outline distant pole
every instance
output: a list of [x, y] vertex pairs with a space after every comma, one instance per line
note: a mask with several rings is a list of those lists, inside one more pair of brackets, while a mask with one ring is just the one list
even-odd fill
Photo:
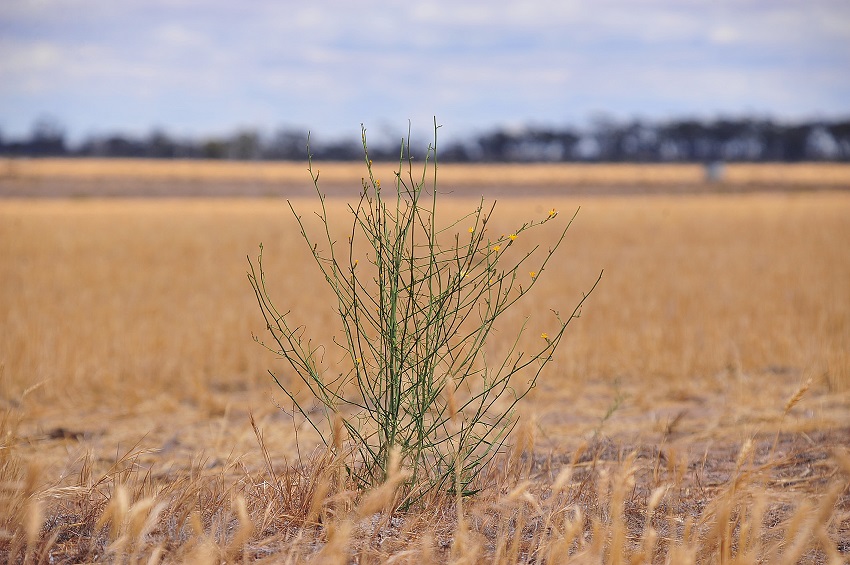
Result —
[[721, 161], [711, 161], [705, 164], [705, 178], [706, 182], [713, 183], [721, 182], [723, 180], [724, 172], [724, 163]]

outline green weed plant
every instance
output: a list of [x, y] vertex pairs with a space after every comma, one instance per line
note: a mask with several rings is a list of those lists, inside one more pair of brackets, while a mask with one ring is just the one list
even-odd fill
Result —
[[334, 240], [324, 197], [308, 151], [308, 167], [319, 201], [320, 234], [310, 234], [290, 202], [290, 207], [322, 277], [336, 297], [336, 310], [341, 326], [335, 344], [343, 353], [337, 367], [322, 367], [323, 349], [305, 336], [305, 328], [290, 322], [289, 312], [281, 312], [271, 299], [263, 267], [262, 244], [256, 265], [249, 258], [249, 276], [272, 343], [258, 341], [286, 361], [310, 392], [308, 402], [294, 393], [271, 371], [273, 379], [294, 405], [294, 411], [318, 432], [327, 447], [344, 455], [345, 467], [360, 489], [372, 488], [386, 481], [392, 465], [399, 464], [406, 474], [403, 503], [410, 505], [435, 488], [466, 495], [476, 492], [473, 482], [487, 463], [506, 448], [506, 440], [517, 422], [516, 405], [530, 392], [589, 293], [585, 294], [567, 318], [553, 311], [557, 324], [552, 332], [540, 334], [539, 346], [530, 353], [518, 350], [526, 324], [519, 328], [508, 349], [492, 360], [484, 348], [499, 318], [532, 290], [565, 237], [573, 219], [555, 232], [554, 243], [547, 249], [509, 253], [516, 240], [556, 220], [557, 210], [517, 227], [512, 234], [491, 238], [488, 227], [496, 202], [486, 206], [483, 197], [474, 211], [446, 223], [438, 222], [436, 123], [434, 143], [428, 147], [421, 174], [415, 176], [409, 142], [402, 141], [398, 169], [389, 192], [374, 175], [363, 128], [362, 139], [367, 173], [357, 203], [348, 207], [353, 218], [346, 242]]

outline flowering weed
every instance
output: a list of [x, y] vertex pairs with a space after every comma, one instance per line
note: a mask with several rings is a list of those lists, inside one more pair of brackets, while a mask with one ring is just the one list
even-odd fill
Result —
[[[401, 503], [409, 505], [436, 488], [462, 493], [475, 492], [472, 483], [484, 465], [500, 452], [516, 422], [515, 406], [533, 387], [587, 295], [565, 319], [554, 311], [555, 323], [536, 350], [529, 353], [517, 351], [524, 324], [509, 347], [494, 361], [486, 357], [484, 347], [497, 319], [532, 288], [564, 239], [571, 221], [556, 230], [553, 245], [547, 250], [507, 253], [524, 233], [549, 223], [558, 215], [554, 209], [541, 219], [528, 221], [506, 236], [489, 240], [486, 227], [496, 205], [485, 206], [483, 198], [471, 213], [446, 223], [437, 221], [436, 142], [429, 147], [421, 175], [414, 176], [409, 143], [402, 143], [393, 191], [387, 192], [373, 175], [364, 128], [362, 137], [367, 175], [363, 180], [358, 203], [349, 206], [352, 221], [347, 244], [343, 247], [332, 237], [324, 198], [311, 160], [309, 168], [320, 203], [321, 234], [311, 234], [290, 204], [303, 236], [323, 277], [336, 296], [342, 339], [335, 342], [343, 354], [342, 366], [329, 370], [320, 368], [319, 350], [274, 305], [266, 287], [261, 251], [255, 266], [251, 261], [249, 277], [273, 343], [266, 346], [288, 362], [312, 395], [312, 407], [274, 378], [295, 408], [329, 445], [339, 445], [339, 437], [326, 431], [339, 422], [347, 435], [343, 456], [348, 474], [364, 489], [386, 482], [393, 453], [406, 473]], [[530, 281], [518, 275], [532, 259], [537, 262]], [[364, 241], [366, 256], [354, 249]]]

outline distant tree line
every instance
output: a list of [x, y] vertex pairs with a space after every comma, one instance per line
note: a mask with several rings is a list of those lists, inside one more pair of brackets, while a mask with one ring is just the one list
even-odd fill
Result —
[[[737, 162], [850, 161], [850, 120], [819, 121], [785, 124], [768, 119], [719, 119], [712, 121], [683, 119], [657, 122], [597, 120], [588, 128], [530, 126], [519, 128], [498, 128], [440, 146], [441, 161], [468, 162]], [[39, 119], [27, 139], [6, 140], [0, 131], [0, 155], [11, 156], [123, 157], [169, 159], [304, 160], [307, 152], [307, 131], [283, 129], [269, 135], [248, 128], [226, 136], [178, 140], [160, 129], [140, 137], [118, 134], [92, 136], [77, 144], [67, 143], [64, 128], [54, 120]], [[310, 150], [314, 158], [324, 160], [362, 160], [362, 149], [357, 141], [311, 142]], [[398, 159], [399, 144], [370, 144], [370, 156], [375, 160]]]

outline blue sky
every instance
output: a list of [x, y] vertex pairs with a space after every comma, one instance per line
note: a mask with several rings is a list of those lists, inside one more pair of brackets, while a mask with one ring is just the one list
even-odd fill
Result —
[[444, 0], [414, 2], [309, 0], [300, 2], [257, 0], [1, 0], [0, 5], [0, 132], [5, 138], [27, 134], [37, 116], [50, 115], [61, 121], [72, 138], [115, 131], [143, 134], [158, 126], [175, 135], [215, 135], [248, 126], [270, 132], [279, 127], [311, 129], [316, 137], [358, 136], [361, 121], [376, 135], [400, 136], [411, 120], [415, 131], [428, 132], [434, 115], [445, 126], [441, 135], [462, 136], [494, 127], [524, 124], [580, 125], [601, 114], [615, 119], [759, 115], [784, 120], [850, 116], [850, 1], [844, 0], [690, 0], [526, 0], [521, 2]]

